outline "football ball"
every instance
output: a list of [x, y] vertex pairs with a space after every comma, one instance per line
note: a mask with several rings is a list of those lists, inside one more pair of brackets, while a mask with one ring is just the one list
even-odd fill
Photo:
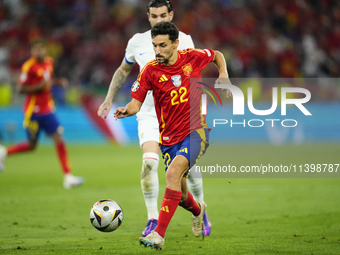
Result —
[[90, 211], [90, 220], [93, 226], [97, 229], [104, 232], [111, 232], [115, 230], [121, 225], [123, 218], [123, 213], [122, 209], [115, 201], [107, 199], [103, 200], [101, 200], [95, 203], [93, 206]]
[[97, 229], [104, 232], [111, 232], [117, 229], [121, 224], [123, 220], [123, 213], [122, 209], [115, 201], [107, 199], [103, 200], [101, 200], [95, 203], [91, 209], [90, 212], [90, 220], [93, 226]]

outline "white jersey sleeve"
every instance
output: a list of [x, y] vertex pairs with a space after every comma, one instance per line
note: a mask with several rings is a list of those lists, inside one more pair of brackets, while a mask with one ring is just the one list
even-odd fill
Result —
[[155, 55], [152, 44], [151, 35], [151, 30], [149, 30], [143, 33], [136, 33], [129, 41], [126, 49], [125, 60], [128, 64], [131, 64], [136, 63], [140, 66], [140, 72], [146, 64], [150, 61], [155, 59]]
[[135, 36], [133, 36], [128, 42], [126, 49], [125, 57], [125, 61], [129, 64], [130, 64], [130, 65], [135, 63], [136, 62], [135, 55], [135, 47], [134, 42]]

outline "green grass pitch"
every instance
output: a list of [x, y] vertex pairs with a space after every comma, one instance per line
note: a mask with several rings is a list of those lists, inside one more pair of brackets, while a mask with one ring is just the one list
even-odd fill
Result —
[[[63, 188], [61, 171], [53, 146], [41, 146], [35, 152], [12, 156], [7, 159], [5, 171], [0, 174], [0, 254], [148, 254], [152, 253], [173, 254], [271, 254], [340, 254], [340, 179], [286, 179], [278, 178], [238, 179], [218, 178], [204, 179], [204, 191], [212, 226], [211, 236], [204, 238], [195, 238], [191, 232], [190, 213], [179, 207], [170, 224], [166, 234], [165, 247], [163, 251], [155, 251], [139, 245], [138, 240], [146, 223], [146, 212], [139, 181], [142, 153], [138, 146], [121, 147], [116, 145], [99, 145], [69, 146], [69, 152], [74, 174], [84, 176], [87, 182], [82, 186], [68, 191]], [[274, 156], [272, 146], [266, 145], [253, 145], [252, 156], [243, 156], [250, 148], [245, 145], [230, 146], [228, 156], [231, 162], [240, 161], [243, 154], [242, 163], [249, 165], [262, 163], [256, 153], [266, 154], [276, 158], [278, 163], [290, 163], [285, 154], [296, 154], [301, 162], [317, 158], [339, 163], [340, 144], [314, 144], [300, 146], [288, 145], [276, 148]], [[110, 233], [102, 233], [90, 225], [89, 214], [91, 206], [98, 200], [107, 198], [115, 200], [122, 206], [124, 213], [123, 223], [118, 230]], [[165, 186], [163, 164], [159, 165], [160, 186], [159, 206], [163, 197]]]

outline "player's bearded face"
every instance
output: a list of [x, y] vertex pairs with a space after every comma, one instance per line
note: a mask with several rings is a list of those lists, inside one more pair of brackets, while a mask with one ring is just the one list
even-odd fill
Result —
[[172, 52], [167, 53], [165, 52], [162, 54], [156, 54], [156, 59], [158, 63], [163, 64], [168, 64], [169, 60], [172, 56]]
[[155, 56], [158, 63], [167, 65], [177, 51], [178, 41], [173, 42], [169, 39], [169, 35], [157, 35], [152, 39], [153, 47], [155, 52]]
[[43, 62], [46, 55], [46, 48], [43, 44], [37, 43], [39, 44], [34, 45], [31, 50], [31, 52], [32, 56], [36, 58], [39, 62]]

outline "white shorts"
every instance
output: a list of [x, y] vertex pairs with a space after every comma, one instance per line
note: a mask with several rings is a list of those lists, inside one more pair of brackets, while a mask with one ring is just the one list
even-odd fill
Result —
[[153, 97], [152, 92], [153, 91], [149, 91], [146, 97], [140, 110], [137, 114], [138, 130], [138, 134], [140, 146], [142, 146], [145, 142], [152, 141], [159, 143], [160, 139], [159, 138], [159, 126], [158, 121], [155, 110]]

